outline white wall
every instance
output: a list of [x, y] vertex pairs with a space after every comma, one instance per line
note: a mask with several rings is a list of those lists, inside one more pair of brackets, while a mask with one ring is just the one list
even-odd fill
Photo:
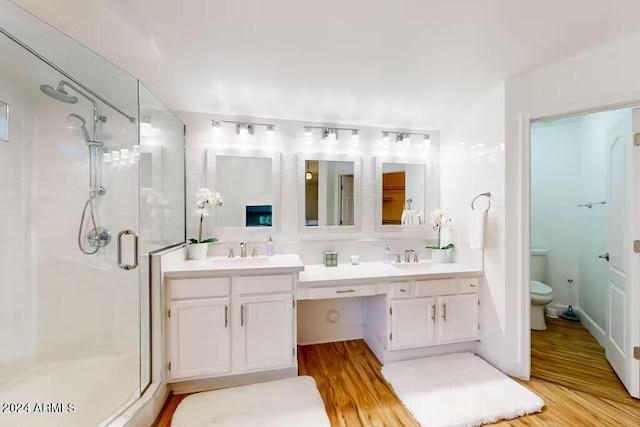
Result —
[[[509, 372], [522, 377], [528, 377], [530, 372], [529, 357], [530, 348], [529, 307], [530, 302], [528, 281], [529, 273], [528, 249], [530, 245], [529, 226], [529, 191], [526, 178], [530, 172], [529, 155], [529, 123], [531, 119], [602, 108], [627, 103], [638, 103], [640, 99], [640, 58], [633, 54], [640, 43], [640, 32], [631, 36], [524, 74], [506, 80], [506, 179], [507, 213], [506, 268], [507, 282], [511, 284], [506, 295], [507, 318], [506, 338], [508, 363], [513, 367]], [[633, 295], [631, 300], [638, 304], [638, 295]], [[633, 345], [638, 345], [636, 336]]]
[[[504, 84], [489, 89], [486, 94], [443, 128], [441, 136], [442, 148], [441, 181], [442, 207], [453, 215], [454, 220], [445, 238], [458, 243], [469, 243], [471, 212], [470, 203], [475, 196], [488, 191], [492, 192], [491, 207], [488, 213], [484, 254], [484, 266], [485, 278], [480, 288], [480, 323], [481, 341], [478, 345], [478, 354], [503, 371], [510, 371], [504, 352], [509, 338], [505, 335], [508, 308], [506, 304], [505, 295], [510, 284], [505, 281], [504, 272], [505, 240], [504, 181]], [[477, 208], [486, 208], [486, 201], [477, 201]]]
[[[260, 118], [243, 118], [204, 114], [181, 112], [177, 114], [187, 125], [187, 237], [196, 236], [198, 229], [198, 218], [192, 213], [195, 202], [195, 190], [200, 187], [216, 188], [216, 183], [207, 182], [207, 172], [206, 151], [218, 148], [227, 156], [230, 150], [241, 152], [260, 150], [280, 152], [281, 166], [280, 170], [281, 216], [277, 230], [219, 230], [209, 221], [205, 221], [205, 234], [223, 238], [210, 251], [210, 255], [225, 255], [240, 242], [247, 242], [263, 253], [268, 236], [272, 235], [278, 253], [299, 253], [304, 263], [323, 263], [323, 250], [338, 250], [341, 261], [347, 261], [350, 254], [359, 254], [363, 261], [382, 260], [385, 246], [388, 242], [394, 252], [402, 252], [406, 249], [416, 249], [420, 255], [426, 256], [425, 247], [433, 237], [433, 232], [413, 233], [376, 232], [374, 225], [374, 157], [379, 156], [406, 158], [418, 155], [417, 147], [412, 151], [379, 148], [380, 128], [360, 127], [360, 148], [352, 148], [350, 141], [350, 132], [340, 132], [338, 141], [333, 144], [322, 140], [319, 129], [311, 142], [304, 139], [304, 126], [311, 123]], [[346, 234], [323, 234], [313, 238], [301, 235], [298, 222], [298, 182], [298, 166], [296, 154], [305, 152], [341, 154], [351, 156], [362, 163], [361, 227], [359, 232]], [[256, 127], [254, 137], [243, 139], [235, 135], [235, 125], [222, 123], [223, 136], [217, 140], [212, 137], [211, 124], [212, 120], [243, 120], [276, 124], [276, 134], [274, 140], [268, 141], [263, 127]], [[439, 132], [430, 132], [432, 141], [432, 157], [439, 157]], [[226, 199], [232, 198], [233, 194], [221, 194]], [[438, 188], [434, 191], [439, 191], [439, 183], [434, 183]], [[424, 158], [425, 164], [428, 158], [425, 153]]]
[[532, 172], [531, 192], [532, 210], [532, 247], [547, 249], [547, 277], [538, 278], [554, 289], [554, 304], [577, 306], [577, 300], [570, 302], [568, 279], [574, 280], [573, 287], [577, 290], [580, 284], [578, 247], [581, 228], [577, 217], [579, 213], [577, 208], [581, 195], [581, 168], [582, 160], [581, 151], [585, 144], [583, 136], [583, 118], [579, 117], [548, 123], [536, 123], [532, 128], [532, 148], [531, 152]]

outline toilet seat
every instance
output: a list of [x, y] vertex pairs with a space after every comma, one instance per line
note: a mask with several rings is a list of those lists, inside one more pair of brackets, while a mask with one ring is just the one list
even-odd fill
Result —
[[543, 296], [547, 296], [551, 294], [552, 294], [553, 290], [550, 286], [547, 285], [542, 282], [536, 281], [531, 281], [531, 294], [533, 294]]

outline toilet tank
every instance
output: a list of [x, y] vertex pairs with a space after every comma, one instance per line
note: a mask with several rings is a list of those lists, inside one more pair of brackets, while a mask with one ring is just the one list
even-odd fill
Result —
[[539, 281], [548, 284], [547, 277], [547, 267], [548, 263], [547, 259], [548, 251], [545, 249], [531, 249], [530, 268], [531, 281]]

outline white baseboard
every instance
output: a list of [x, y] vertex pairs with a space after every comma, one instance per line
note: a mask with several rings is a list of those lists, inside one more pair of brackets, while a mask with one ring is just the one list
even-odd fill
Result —
[[590, 317], [582, 310], [578, 309], [578, 312], [580, 316], [581, 322], [586, 328], [596, 339], [601, 346], [605, 347], [606, 341], [606, 332]]
[[298, 376], [298, 368], [296, 367], [265, 371], [219, 377], [178, 382], [170, 384], [171, 390], [176, 394], [183, 394], [245, 385], [294, 377]]
[[366, 327], [363, 328], [364, 336], [364, 340], [382, 364], [419, 358], [428, 357], [461, 352], [469, 352], [475, 354], [476, 345], [476, 341], [447, 344], [440, 344], [424, 347], [400, 350], [386, 350], [383, 346]]

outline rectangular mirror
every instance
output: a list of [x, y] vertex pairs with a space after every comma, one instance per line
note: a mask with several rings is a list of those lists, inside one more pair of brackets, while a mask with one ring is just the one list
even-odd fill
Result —
[[382, 225], [424, 225], [426, 170], [425, 165], [415, 164], [382, 163]]
[[340, 161], [305, 160], [305, 226], [354, 226], [354, 162]]
[[223, 205], [212, 210], [213, 218], [212, 223], [217, 236], [225, 236], [224, 229], [241, 229], [249, 230], [268, 229], [275, 226], [280, 198], [280, 169], [279, 154], [260, 151], [237, 151], [220, 149], [215, 151], [209, 149], [208, 156], [208, 185], [210, 189], [219, 193], [223, 199]]
[[355, 161], [353, 156], [343, 155], [300, 153], [299, 158], [299, 201], [300, 225], [302, 233], [311, 233], [330, 230], [336, 232], [355, 231], [358, 225], [359, 206], [360, 166], [359, 158]]
[[272, 207], [274, 203], [272, 172], [273, 167], [272, 159], [230, 156], [216, 156], [215, 191], [219, 192], [224, 198], [224, 206], [216, 210], [215, 221], [215, 227], [272, 227]]
[[429, 162], [424, 159], [378, 159], [376, 161], [376, 229], [381, 230], [420, 228], [427, 229], [430, 211], [436, 208], [439, 202], [439, 180], [432, 178]]
[[9, 142], [9, 104], [0, 101], [0, 141]]

